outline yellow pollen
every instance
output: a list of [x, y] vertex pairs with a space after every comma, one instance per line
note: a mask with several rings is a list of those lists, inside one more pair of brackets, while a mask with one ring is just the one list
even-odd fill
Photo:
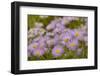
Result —
[[75, 43], [71, 43], [70, 46], [73, 47], [75, 46]]
[[33, 48], [37, 48], [37, 45], [33, 45]]
[[38, 51], [36, 51], [35, 55], [38, 56], [40, 56], [40, 52]]
[[78, 31], [77, 33], [76, 31], [75, 36], [78, 37], [79, 35]]
[[69, 39], [67, 38], [63, 40], [66, 42], [68, 42]]
[[59, 54], [61, 52], [58, 48], [58, 50], [56, 50], [56, 53]]

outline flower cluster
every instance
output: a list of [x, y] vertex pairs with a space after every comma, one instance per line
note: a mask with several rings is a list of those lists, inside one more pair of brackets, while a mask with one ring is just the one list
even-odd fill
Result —
[[[80, 47], [81, 42], [84, 42], [86, 47], [88, 43], [87, 42], [88, 39], [86, 38], [88, 38], [87, 33], [87, 18], [73, 17], [62, 17], [56, 18], [55, 16], [55, 19], [51, 21], [48, 25], [47, 24], [45, 28], [44, 25], [42, 22], [36, 22], [34, 27], [30, 29], [29, 28], [28, 35], [28, 55], [29, 57], [34, 56], [38, 58], [48, 53], [49, 55], [49, 53], [52, 54], [52, 57], [55, 58], [59, 57], [66, 53], [66, 49], [65, 51], [64, 48], [68, 49], [70, 51], [77, 51], [77, 55], [80, 55], [83, 50], [82, 49], [84, 48]], [[69, 24], [74, 21], [78, 21], [79, 20], [84, 20], [85, 22], [80, 24], [80, 27], [76, 28], [69, 28]], [[43, 18], [42, 15], [41, 17]], [[48, 17], [47, 15], [46, 17]]]

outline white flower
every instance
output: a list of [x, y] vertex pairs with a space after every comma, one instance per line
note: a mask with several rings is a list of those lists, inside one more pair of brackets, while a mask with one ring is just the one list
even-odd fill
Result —
[[52, 32], [47, 32], [46, 35], [49, 36], [54, 36], [54, 33]]
[[47, 18], [49, 16], [38, 16], [41, 18]]
[[81, 55], [82, 51], [82, 48], [79, 48], [77, 51], [77, 55]]
[[39, 34], [42, 35], [47, 31], [45, 29], [41, 28], [40, 27]]
[[46, 41], [48, 46], [50, 47], [54, 45], [54, 39], [50, 39]]
[[43, 27], [44, 26], [43, 23], [39, 22], [35, 22], [35, 27]]
[[48, 24], [46, 28], [49, 32], [49, 30], [53, 30], [55, 26], [52, 24], [49, 24], [49, 26]]
[[28, 33], [28, 38], [33, 38], [34, 37], [33, 32], [33, 28], [29, 30]]
[[31, 28], [28, 32], [28, 34], [32, 34], [33, 32], [33, 28]]

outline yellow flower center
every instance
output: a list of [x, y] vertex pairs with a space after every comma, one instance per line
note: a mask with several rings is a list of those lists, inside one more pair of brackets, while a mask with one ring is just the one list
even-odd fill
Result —
[[79, 32], [76, 32], [75, 35], [77, 37], [80, 35]]
[[68, 42], [70, 40], [67, 38], [63, 40], [66, 42]]
[[58, 54], [61, 52], [58, 48], [56, 51], [57, 55]]
[[75, 46], [75, 43], [71, 43], [70, 46], [73, 47]]
[[37, 44], [36, 46], [34, 43], [33, 48], [37, 48]]
[[40, 52], [38, 51], [36, 51], [35, 55], [38, 56], [40, 56]]

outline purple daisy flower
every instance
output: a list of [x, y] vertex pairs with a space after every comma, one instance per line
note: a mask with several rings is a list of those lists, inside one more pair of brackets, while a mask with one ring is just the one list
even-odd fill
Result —
[[44, 55], [45, 53], [45, 49], [37, 48], [33, 51], [33, 55], [39, 57]]
[[75, 29], [71, 31], [71, 33], [73, 37], [74, 38], [75, 38], [79, 40], [83, 40], [84, 35], [84, 31], [82, 31], [78, 29]]
[[46, 36], [53, 37], [54, 35], [54, 33], [52, 32], [48, 32], [47, 31]]
[[70, 16], [66, 16], [62, 18], [61, 23], [65, 25], [66, 24], [67, 24], [72, 21], [74, 20], [78, 20], [80, 18], [76, 17]]
[[70, 21], [69, 22], [68, 17], [63, 17], [61, 21], [61, 24], [65, 25], [69, 23]]
[[54, 21], [53, 21], [49, 24], [47, 25], [46, 29], [49, 31], [54, 29], [57, 22], [55, 19]]
[[46, 31], [45, 29], [39, 27], [35, 27], [33, 30], [33, 36], [43, 35]]
[[63, 33], [65, 28], [64, 27], [62, 24], [60, 27], [57, 27], [53, 30], [54, 34], [59, 34]]
[[36, 47], [37, 49], [37, 44], [33, 44], [31, 43], [28, 47], [28, 55], [29, 57], [33, 55], [33, 52]]
[[61, 33], [61, 29], [59, 28], [55, 28], [53, 32], [56, 34], [59, 33]]
[[47, 31], [45, 29], [41, 28], [39, 30], [39, 35], [43, 36], [42, 35]]
[[66, 27], [62, 24], [60, 23], [62, 22], [60, 22], [56, 24], [56, 28], [59, 28], [64, 29]]
[[73, 51], [77, 49], [79, 44], [78, 40], [76, 39], [72, 39], [74, 40], [70, 40], [67, 45], [66, 45], [69, 50], [73, 50]]
[[28, 50], [29, 50], [33, 51], [36, 47], [37, 49], [39, 44], [36, 42], [33, 43], [33, 42], [28, 46]]
[[81, 39], [83, 36], [83, 32], [81, 31], [75, 30], [74, 35], [77, 39]]
[[43, 46], [45, 45], [41, 43], [41, 44], [38, 42], [32, 42], [28, 47], [28, 54], [31, 55], [29, 54], [36, 56], [40, 56], [44, 55], [44, 54], [46, 51], [47, 49]]
[[89, 35], [88, 34], [88, 30], [86, 25], [82, 26], [79, 30], [84, 33], [82, 34], [85, 36]]
[[31, 28], [33, 29], [28, 30], [28, 38], [33, 37], [33, 30], [35, 29]]
[[40, 40], [40, 36], [39, 36], [35, 38], [34, 38], [32, 42], [35, 43], [33, 42], [38, 42]]
[[55, 34], [54, 39], [53, 37], [54, 41], [54, 46], [59, 44], [59, 45], [63, 44], [61, 43], [62, 39], [61, 35]]
[[44, 48], [46, 47], [46, 38], [42, 37], [41, 37], [39, 41], [38, 40], [39, 46], [37, 47]]
[[74, 33], [75, 33], [73, 29], [66, 29], [68, 30], [64, 33], [67, 33], [69, 36], [74, 37]]
[[72, 37], [67, 31], [66, 33], [62, 35], [62, 44], [65, 45], [72, 39]]
[[62, 55], [64, 52], [63, 48], [60, 46], [55, 46], [52, 50], [52, 54], [54, 57], [58, 57]]
[[39, 30], [41, 29], [37, 27], [33, 29], [33, 35], [35, 36], [39, 35]]
[[70, 16], [66, 18], [68, 19], [67, 20], [71, 21], [80, 19], [78, 17]]
[[46, 41], [46, 42], [49, 48], [50, 47], [54, 46], [54, 40], [55, 39], [51, 38], [50, 39]]

